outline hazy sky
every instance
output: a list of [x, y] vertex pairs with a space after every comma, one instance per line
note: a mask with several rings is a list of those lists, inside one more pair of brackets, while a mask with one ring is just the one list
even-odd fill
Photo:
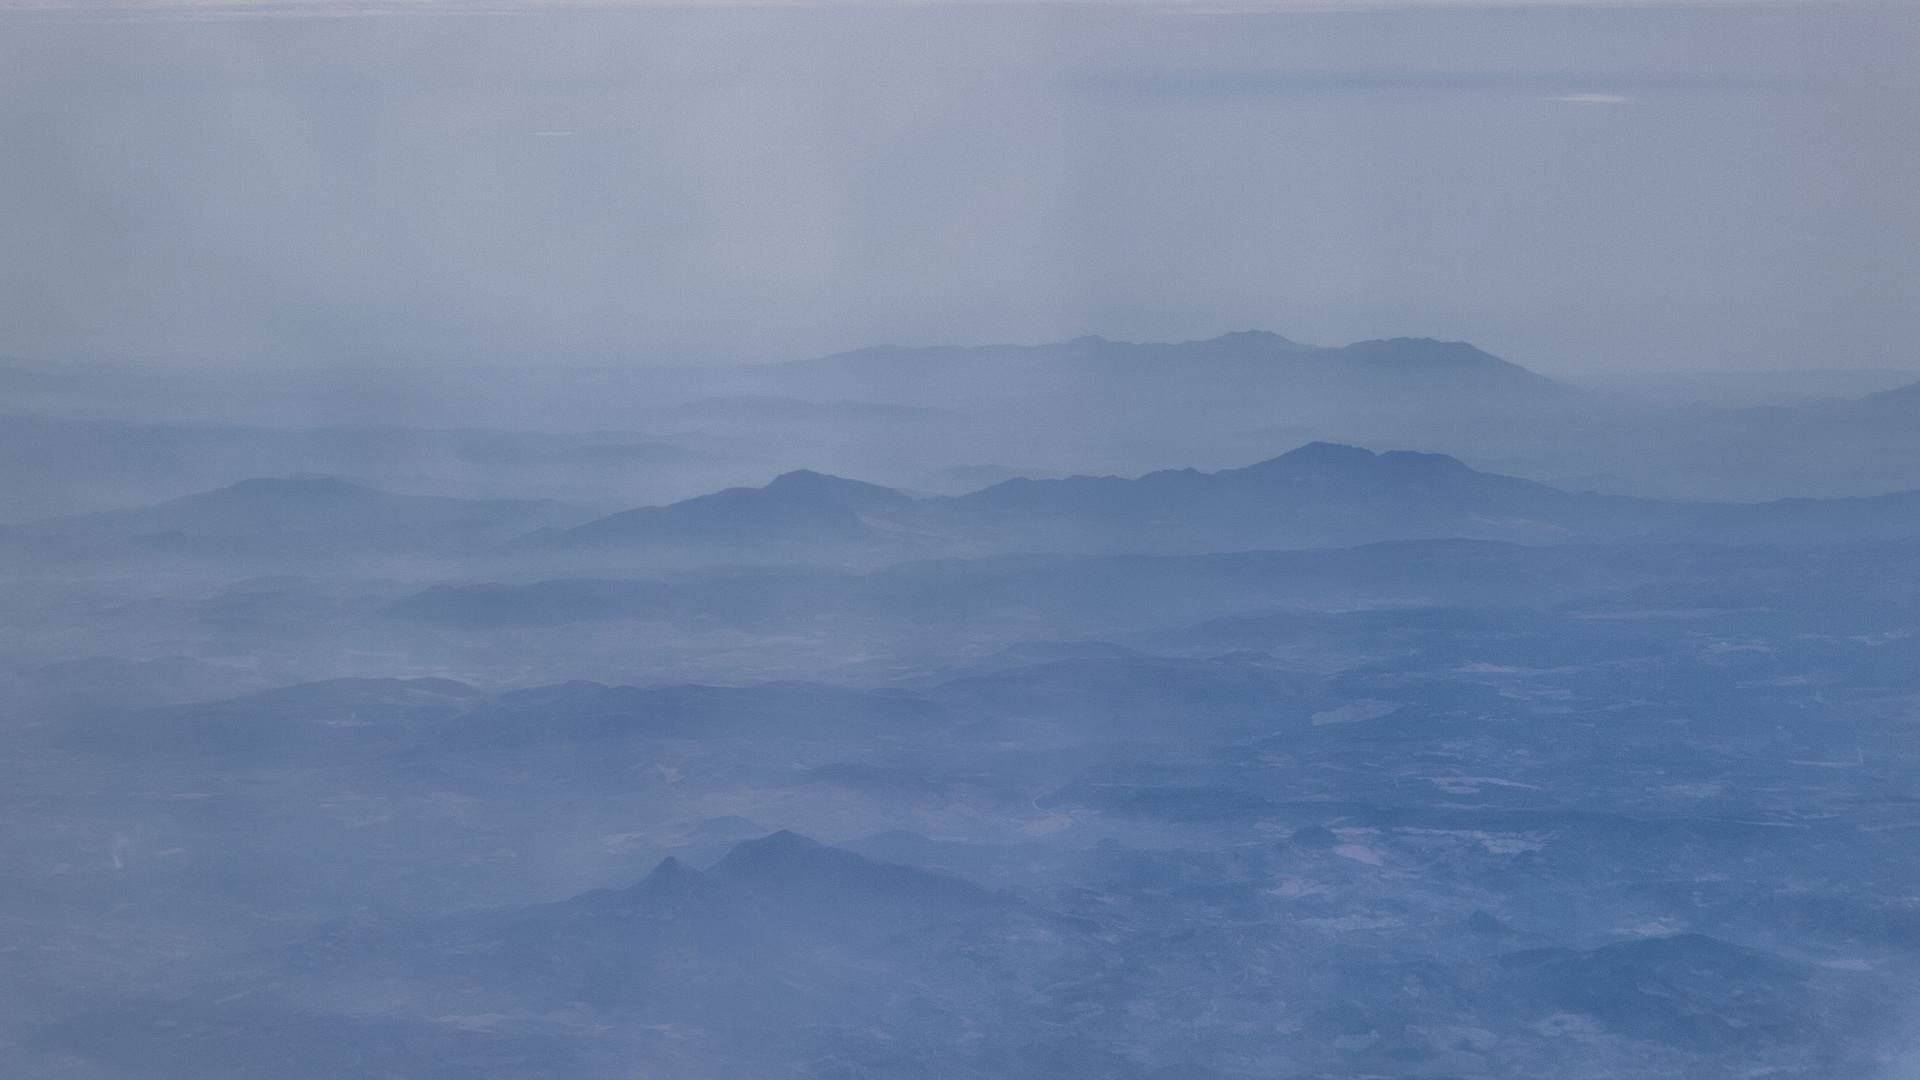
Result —
[[300, 18], [0, 12], [0, 355], [290, 361], [433, 358], [784, 359], [870, 344], [1056, 340], [1086, 333], [1176, 341], [1254, 326], [1321, 343], [1403, 334], [1466, 339], [1536, 369], [1920, 366], [1920, 15], [1912, 5], [1420, 6], [1316, 12], [1187, 5], [665, 6]]

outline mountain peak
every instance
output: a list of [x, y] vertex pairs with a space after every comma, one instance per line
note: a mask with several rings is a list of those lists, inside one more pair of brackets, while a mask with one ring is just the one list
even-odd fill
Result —
[[704, 875], [671, 855], [664, 859], [643, 879], [626, 890], [628, 896], [641, 899], [666, 900], [686, 895], [704, 885]]
[[1403, 451], [1374, 452], [1360, 447], [1321, 441], [1316, 441], [1274, 458], [1237, 470], [1229, 470], [1230, 474], [1278, 472], [1297, 472], [1302, 470], [1333, 471], [1346, 474], [1412, 480], [1465, 476], [1475, 471], [1450, 455]]
[[862, 543], [872, 539], [862, 515], [910, 505], [913, 498], [893, 489], [807, 470], [797, 470], [780, 475], [762, 488], [731, 488], [664, 506], [644, 507], [613, 514], [563, 532], [534, 537], [528, 542], [569, 547], [621, 544], [735, 548], [760, 544], [835, 544]]
[[697, 873], [675, 857], [669, 856], [661, 861], [645, 880], [652, 880], [657, 879], [666, 880]]
[[1268, 330], [1249, 329], [1229, 332], [1203, 342], [1205, 344], [1229, 343], [1234, 344], [1258, 344], [1262, 345], [1291, 347], [1299, 344], [1279, 334]]
[[1303, 445], [1278, 457], [1247, 467], [1252, 468], [1284, 461], [1303, 464], [1334, 464], [1349, 465], [1372, 463], [1379, 455], [1365, 448], [1325, 441], [1315, 441]]
[[781, 830], [762, 838], [739, 843], [708, 872], [714, 876], [726, 880], [737, 880], [760, 877], [783, 869], [824, 847], [820, 842], [788, 830]]
[[769, 489], [802, 488], [838, 482], [851, 483], [859, 483], [855, 481], [846, 481], [841, 478], [807, 469], [797, 469], [777, 476], [765, 486]]
[[1544, 387], [1554, 385], [1553, 381], [1528, 369], [1492, 355], [1467, 342], [1423, 338], [1399, 337], [1355, 342], [1337, 351], [1358, 368], [1373, 374], [1392, 377], [1437, 376], [1474, 376], [1512, 383]]
[[782, 474], [767, 484], [763, 490], [771, 495], [838, 502], [862, 511], [876, 506], [905, 504], [912, 501], [910, 497], [892, 488], [803, 469]]

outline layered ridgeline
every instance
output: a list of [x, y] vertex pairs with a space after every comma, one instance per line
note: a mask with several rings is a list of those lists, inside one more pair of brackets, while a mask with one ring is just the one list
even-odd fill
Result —
[[[1171, 459], [1217, 467], [1249, 459], [1281, 440], [1441, 448], [1537, 478], [1636, 494], [1750, 501], [1785, 495], [1858, 495], [1920, 487], [1920, 384], [1863, 398], [1761, 408], [1668, 405], [1551, 379], [1464, 343], [1403, 337], [1322, 348], [1259, 330], [1199, 341], [1137, 344], [1090, 337], [1037, 346], [871, 348], [817, 359], [753, 368], [730, 376], [729, 392], [780, 395], [798, 401], [855, 401], [958, 412], [958, 416], [922, 418], [924, 448], [842, 415], [837, 436], [821, 428], [821, 447], [842, 453], [808, 460], [865, 464], [856, 475], [900, 477], [901, 461], [845, 453], [864, 439], [913, 456], [935, 448], [952, 463], [1018, 465], [1034, 470], [1140, 471]], [[947, 492], [958, 490], [930, 471], [914, 482]]]
[[1844, 543], [1920, 536], [1920, 492], [1822, 500], [1791, 499], [1755, 504], [1683, 503], [1574, 491], [1470, 468], [1451, 456], [1314, 443], [1253, 466], [1210, 473], [1185, 468], [1125, 477], [1014, 478], [967, 495], [917, 498], [889, 487], [802, 470], [783, 474], [761, 488], [741, 487], [587, 520], [589, 511], [550, 500], [480, 500], [394, 494], [332, 478], [260, 479], [142, 509], [66, 518], [7, 530], [3, 539], [10, 552], [68, 559], [156, 554], [223, 559], [325, 558], [367, 553], [470, 557], [538, 566], [763, 563], [878, 564], [919, 558], [1017, 553], [1161, 555], [1343, 547], [1385, 541], [1467, 539], [1533, 544], [1685, 540], [1727, 543]]
[[627, 552], [727, 558], [828, 557], [873, 558], [1018, 552], [1170, 554], [1347, 546], [1389, 540], [1460, 538], [1542, 543], [1578, 540], [1692, 539], [1725, 542], [1841, 542], [1920, 535], [1920, 492], [1834, 500], [1789, 500], [1747, 505], [1667, 502], [1562, 490], [1540, 483], [1473, 470], [1452, 457], [1315, 443], [1253, 466], [1220, 472], [1162, 471], [1134, 478], [1078, 476], [1054, 481], [1016, 478], [964, 496], [915, 499], [884, 487], [804, 471], [785, 474], [761, 489], [737, 488], [664, 506], [627, 511], [569, 529], [542, 532], [519, 542], [523, 550], [590, 553]]
[[452, 555], [484, 551], [536, 528], [581, 522], [590, 513], [554, 500], [461, 498], [396, 494], [332, 477], [258, 478], [147, 507], [55, 519], [9, 530], [4, 539], [13, 552], [72, 558], [161, 554], [249, 560], [295, 557], [322, 558], [368, 552], [400, 554]]
[[1253, 416], [1298, 411], [1303, 396], [1361, 396], [1377, 404], [1386, 396], [1454, 391], [1523, 396], [1533, 401], [1586, 396], [1582, 392], [1493, 356], [1469, 344], [1420, 338], [1363, 341], [1342, 347], [1309, 346], [1267, 331], [1242, 331], [1207, 340], [1178, 343], [1129, 343], [1092, 336], [1038, 346], [924, 347], [879, 346], [821, 358], [762, 366], [739, 377], [751, 385], [808, 396], [851, 398], [944, 408], [1019, 397], [1130, 400], [1172, 410], [1183, 403], [1205, 403]]
[[388, 412], [434, 430], [280, 427], [288, 403], [312, 399], [280, 375], [221, 371], [217, 386], [188, 373], [36, 371], [0, 361], [0, 393], [12, 414], [0, 428], [0, 454], [17, 467], [0, 477], [0, 521], [141, 504], [259, 476], [313, 473], [355, 477], [374, 487], [409, 488], [428, 476], [448, 490], [506, 496], [551, 495], [607, 508], [662, 502], [773, 475], [797, 463], [912, 490], [957, 495], [1012, 475], [1138, 474], [1174, 461], [1214, 471], [1258, 460], [1276, 448], [1314, 441], [1441, 450], [1558, 486], [1655, 497], [1750, 501], [1786, 496], [1866, 495], [1920, 487], [1920, 384], [1858, 398], [1759, 408], [1667, 405], [1554, 380], [1460, 342], [1404, 338], [1324, 348], [1252, 331], [1186, 343], [1138, 344], [1091, 338], [1038, 346], [877, 348], [785, 364], [701, 369], [615, 368], [464, 375], [453, 386], [428, 377], [395, 387], [391, 370], [377, 373]]

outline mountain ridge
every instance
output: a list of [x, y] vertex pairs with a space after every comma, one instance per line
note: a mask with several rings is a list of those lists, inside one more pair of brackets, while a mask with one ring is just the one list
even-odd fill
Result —
[[[1375, 540], [1448, 536], [1545, 541], [1576, 535], [1628, 536], [1653, 530], [1677, 512], [1651, 501], [1564, 491], [1531, 481], [1479, 472], [1449, 456], [1400, 451], [1382, 453], [1317, 441], [1251, 466], [1205, 474], [1193, 469], [1163, 470], [1132, 478], [1083, 476], [1043, 480], [1016, 478], [964, 495], [915, 499], [891, 489], [805, 472], [784, 474], [761, 489], [736, 488], [672, 505], [625, 512], [536, 540], [555, 549], [603, 546], [668, 547], [704, 543], [771, 548], [869, 547], [911, 554], [1134, 550], [1161, 552], [1338, 546]], [[1607, 523], [1625, 512], [1633, 519], [1622, 526]]]
[[419, 553], [471, 553], [490, 548], [536, 528], [576, 524], [589, 512], [551, 499], [477, 499], [395, 493], [333, 476], [257, 477], [141, 507], [41, 520], [16, 529], [19, 539], [65, 556], [110, 556], [132, 550], [181, 555], [252, 557], [263, 555], [324, 555], [350, 552]]
[[541, 524], [579, 510], [547, 500], [476, 500], [395, 494], [331, 477], [251, 480], [148, 507], [45, 522], [5, 537], [17, 549], [66, 543], [88, 555], [135, 549], [204, 555], [266, 547], [283, 552], [373, 551], [482, 554], [519, 560], [631, 554], [695, 562], [877, 562], [1019, 553], [1088, 554], [1173, 554], [1347, 547], [1384, 541], [1458, 538], [1535, 544], [1689, 539], [1716, 542], [1810, 543], [1901, 538], [1920, 534], [1920, 490], [1832, 499], [1791, 498], [1757, 503], [1680, 502], [1558, 488], [1541, 482], [1474, 469], [1451, 455], [1314, 442], [1249, 465], [1215, 471], [1165, 469], [1132, 476], [1015, 477], [962, 495], [919, 497], [884, 486], [803, 469], [782, 473], [762, 487], [734, 487], [672, 503], [634, 508], [575, 524]]
[[1920, 492], [1830, 500], [1795, 499], [1751, 504], [1674, 502], [1556, 488], [1536, 481], [1475, 470], [1452, 456], [1408, 451], [1376, 452], [1342, 444], [1314, 442], [1252, 465], [1209, 473], [1193, 469], [1161, 470], [1134, 477], [1100, 476], [1008, 480], [964, 495], [914, 498], [896, 490], [806, 471], [784, 474], [762, 489], [737, 488], [666, 506], [627, 511], [538, 541], [553, 548], [723, 546], [731, 553], [801, 551], [817, 556], [839, 552], [910, 558], [945, 554], [1134, 552], [1168, 554], [1337, 547], [1391, 540], [1459, 538], [1539, 543], [1686, 538], [1734, 542], [1890, 538], [1920, 534]]
[[1384, 393], [1433, 391], [1437, 379], [1482, 391], [1494, 389], [1530, 394], [1581, 395], [1579, 390], [1462, 342], [1410, 337], [1364, 340], [1337, 347], [1303, 344], [1266, 330], [1241, 330], [1206, 339], [1163, 343], [1117, 341], [1094, 335], [1037, 345], [921, 346], [878, 345], [820, 357], [758, 365], [745, 374], [741, 385], [803, 396], [833, 395], [926, 407], [1005, 398], [1011, 385], [1043, 398], [1092, 392], [1105, 397], [1174, 392], [1185, 398], [1197, 390], [1230, 386], [1240, 395], [1266, 396], [1281, 389], [1274, 379], [1295, 391]]

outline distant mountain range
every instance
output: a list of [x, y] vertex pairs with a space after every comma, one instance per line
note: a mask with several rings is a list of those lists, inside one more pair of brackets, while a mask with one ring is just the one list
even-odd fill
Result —
[[11, 531], [15, 544], [50, 552], [110, 554], [131, 551], [219, 557], [325, 556], [370, 551], [411, 554], [451, 554], [484, 550], [540, 527], [580, 521], [583, 511], [552, 500], [484, 500], [394, 494], [329, 476], [283, 479], [254, 479], [140, 509], [99, 513], [45, 522]]
[[743, 376], [746, 381], [812, 397], [839, 394], [860, 399], [950, 407], [957, 403], [1065, 393], [1138, 394], [1150, 386], [1189, 399], [1195, 392], [1270, 395], [1278, 391], [1364, 391], [1379, 395], [1432, 389], [1436, 384], [1532, 394], [1572, 393], [1570, 388], [1463, 343], [1414, 338], [1363, 341], [1339, 348], [1305, 345], [1268, 331], [1244, 331], [1186, 343], [1130, 343], [1089, 336], [1055, 344], [915, 348], [880, 346], [820, 358], [762, 366]]
[[[1920, 388], [1895, 389], [1854, 401], [1824, 400], [1790, 407], [1736, 408], [1673, 406], [1550, 379], [1467, 344], [1420, 338], [1363, 341], [1338, 348], [1303, 345], [1271, 332], [1245, 331], [1201, 341], [1141, 345], [1092, 337], [1038, 346], [872, 348], [815, 359], [753, 368], [728, 376], [727, 391], [958, 410], [965, 418], [917, 441], [892, 438], [893, 457], [874, 460], [857, 475], [896, 476], [902, 454], [941, 459], [929, 467], [993, 464], [1068, 471], [1143, 471], [1156, 462], [1182, 459], [1215, 467], [1252, 458], [1277, 441], [1329, 441], [1438, 450], [1538, 480], [1613, 473], [1628, 493], [1742, 501], [1793, 495], [1860, 495], [1920, 487]], [[845, 442], [864, 428], [847, 416], [819, 434]]]
[[1761, 504], [1678, 503], [1563, 490], [1535, 482], [1473, 470], [1452, 457], [1314, 443], [1257, 465], [1222, 472], [1162, 471], [1132, 479], [1079, 476], [1056, 480], [1013, 479], [964, 496], [915, 499], [883, 487], [806, 472], [788, 473], [760, 489], [737, 488], [666, 506], [639, 509], [529, 538], [527, 545], [561, 551], [709, 552], [727, 557], [978, 555], [1008, 552], [1133, 552], [1167, 554], [1346, 546], [1390, 540], [1465, 538], [1532, 543], [1688, 539], [1724, 542], [1839, 542], [1920, 535], [1920, 492], [1835, 500], [1784, 500]]
[[[1487, 471], [1647, 497], [1753, 501], [1789, 495], [1868, 495], [1920, 487], [1920, 383], [1859, 398], [1760, 408], [1673, 406], [1551, 379], [1465, 343], [1405, 337], [1321, 348], [1259, 330], [1199, 341], [1136, 344], [1089, 337], [1038, 346], [877, 347], [792, 363], [694, 369], [594, 369], [556, 378], [503, 371], [445, 386], [427, 372], [379, 375], [387, 415], [442, 429], [267, 427], [315, 391], [294, 377], [248, 372], [244, 392], [196, 376], [25, 368], [0, 362], [0, 388], [18, 388], [0, 437], [0, 521], [128, 505], [254, 476], [304, 473], [362, 477], [381, 487], [432, 473], [474, 492], [551, 496], [605, 507], [676, 498], [770, 476], [796, 462], [905, 489], [960, 494], [968, 478], [1146, 472], [1175, 461], [1214, 471], [1269, 457], [1276, 448], [1317, 441], [1446, 452]], [[544, 431], [476, 430], [466, 425], [510, 423], [514, 415]], [[193, 420], [154, 423], [191, 403]]]
[[259, 479], [141, 509], [59, 519], [0, 533], [13, 553], [72, 558], [157, 553], [201, 558], [317, 556], [375, 553], [468, 557], [546, 566], [768, 564], [875, 565], [923, 558], [1021, 553], [1173, 555], [1343, 547], [1387, 541], [1466, 539], [1536, 544], [1683, 540], [1728, 543], [1838, 543], [1920, 536], [1920, 491], [1827, 500], [1791, 499], [1755, 504], [1681, 503], [1575, 491], [1476, 470], [1449, 456], [1314, 443], [1252, 466], [1209, 473], [1186, 468], [1122, 477], [1015, 478], [965, 495], [918, 498], [891, 488], [805, 470], [786, 473], [760, 488], [741, 487], [584, 521], [581, 509], [548, 500], [477, 500], [393, 494], [334, 478]]
[[803, 470], [784, 474], [762, 488], [733, 488], [668, 505], [629, 510], [563, 530], [552, 530], [526, 538], [525, 546], [563, 550], [628, 547], [735, 553], [763, 550], [824, 553], [871, 543], [877, 535], [867, 520], [908, 513], [915, 500], [892, 489]]

